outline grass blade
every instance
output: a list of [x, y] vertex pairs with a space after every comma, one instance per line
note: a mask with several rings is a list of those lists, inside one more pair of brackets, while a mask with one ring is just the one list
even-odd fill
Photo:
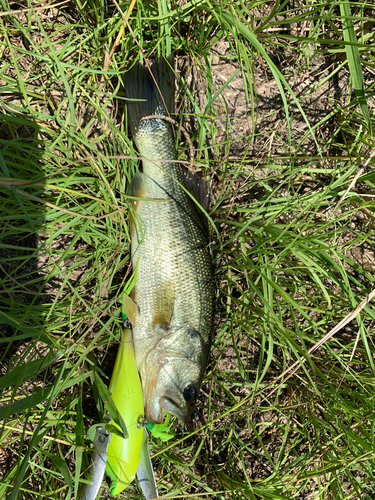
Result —
[[345, 47], [349, 69], [354, 89], [361, 108], [367, 130], [371, 132], [371, 121], [365, 93], [361, 61], [356, 34], [354, 29], [351, 10], [349, 2], [345, 1], [340, 2], [340, 9], [342, 17], [343, 33], [344, 41], [348, 42]]

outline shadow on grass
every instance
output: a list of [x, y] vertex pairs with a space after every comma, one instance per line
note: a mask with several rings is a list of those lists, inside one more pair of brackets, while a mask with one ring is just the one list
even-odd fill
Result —
[[[47, 399], [53, 390], [54, 375], [46, 369], [58, 358], [59, 354], [54, 348], [51, 341], [45, 333], [45, 319], [42, 313], [42, 304], [48, 300], [48, 296], [45, 292], [46, 277], [38, 270], [38, 259], [39, 235], [45, 221], [45, 205], [34, 198], [41, 196], [45, 179], [40, 164], [44, 154], [43, 144], [40, 140], [40, 129], [36, 121], [26, 115], [14, 112], [3, 102], [7, 114], [0, 114], [0, 217], [1, 223], [0, 246], [0, 321], [2, 325], [0, 341], [0, 358], [2, 375], [0, 382], [2, 401], [0, 412], [2, 443], [4, 447], [10, 434], [10, 427], [16, 426], [20, 428], [16, 433], [21, 439], [13, 444], [13, 451], [22, 451], [30, 439], [27, 432], [28, 424], [27, 416], [21, 423], [16, 416], [23, 413]], [[13, 481], [23, 466], [19, 463], [20, 468], [14, 467], [18, 458], [18, 453], [8, 453], [4, 451], [2, 493], [8, 492], [5, 483]]]
[[[44, 176], [39, 164], [44, 152], [42, 143], [38, 138], [40, 131], [35, 121], [18, 113], [0, 114], [0, 168], [1, 172], [0, 185], [0, 212], [1, 222], [0, 247], [0, 274], [1, 278], [0, 301], [0, 316], [3, 327], [0, 341], [1, 361], [7, 364], [8, 372], [6, 377], [2, 377], [1, 387], [3, 391], [8, 382], [21, 383], [37, 374], [46, 366], [45, 361], [40, 365], [36, 362], [33, 369], [26, 370], [24, 374], [8, 370], [13, 366], [18, 366], [30, 358], [31, 345], [41, 341], [46, 344], [50, 344], [44, 332], [44, 319], [39, 306], [48, 299], [45, 289], [45, 276], [39, 272], [38, 260], [39, 234], [42, 230], [45, 219], [45, 205], [35, 200], [43, 192]], [[5, 418], [13, 413], [29, 407], [31, 399], [22, 399], [10, 404], [9, 400], [0, 411], [0, 418]], [[35, 349], [34, 354], [39, 353], [43, 358], [50, 352], [50, 347]], [[33, 402], [40, 402], [48, 396], [40, 392], [39, 397], [31, 396]]]

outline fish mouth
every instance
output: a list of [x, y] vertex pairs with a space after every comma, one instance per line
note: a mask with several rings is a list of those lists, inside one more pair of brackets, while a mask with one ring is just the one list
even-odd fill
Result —
[[149, 380], [145, 388], [144, 394], [145, 402], [145, 415], [147, 421], [157, 424], [163, 422], [167, 413], [177, 417], [183, 422], [187, 420], [189, 412], [186, 402], [175, 393], [171, 394], [172, 391], [168, 390], [163, 390], [157, 386], [157, 381], [151, 381]]
[[189, 411], [188, 410], [188, 409], [185, 404], [185, 409], [184, 409], [175, 401], [170, 397], [166, 395], [165, 395], [160, 398], [162, 399], [161, 400], [160, 405], [164, 411], [163, 413], [164, 413], [163, 417], [164, 417], [166, 413], [170, 413], [171, 415], [175, 416], [180, 419], [183, 423], [187, 420]]
[[146, 396], [145, 406], [145, 410], [146, 420], [153, 423], [157, 424], [163, 422], [165, 418], [167, 413], [178, 418], [183, 422], [187, 421], [188, 413], [188, 409], [185, 404], [183, 408], [174, 398], [169, 395], [163, 394], [158, 396], [152, 390], [149, 397]]

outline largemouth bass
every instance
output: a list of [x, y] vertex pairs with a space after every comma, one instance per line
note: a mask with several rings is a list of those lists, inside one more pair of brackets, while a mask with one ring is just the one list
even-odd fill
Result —
[[[207, 231], [205, 216], [198, 205], [208, 206], [207, 184], [193, 175], [183, 175], [177, 160], [173, 131], [170, 122], [159, 117], [174, 113], [174, 74], [168, 61], [163, 59], [154, 60], [151, 71], [138, 63], [125, 74], [125, 86], [129, 122], [133, 138], [142, 158], [143, 173], [137, 173], [132, 180], [129, 195], [138, 198], [132, 200], [132, 219], [131, 228], [133, 269], [137, 269], [137, 281], [128, 305], [129, 317], [132, 324], [136, 359], [142, 382], [146, 419], [159, 424], [168, 412], [184, 421], [190, 416], [191, 406], [198, 397], [207, 361], [213, 325], [214, 289], [211, 258], [208, 250]], [[152, 114], [160, 118], [141, 119]], [[187, 190], [194, 192], [194, 198]]]

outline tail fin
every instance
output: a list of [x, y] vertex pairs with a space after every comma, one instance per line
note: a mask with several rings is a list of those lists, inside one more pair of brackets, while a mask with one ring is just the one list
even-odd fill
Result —
[[130, 127], [134, 139], [140, 130], [147, 128], [148, 119], [141, 122], [142, 117], [153, 115], [166, 115], [174, 113], [174, 105], [175, 83], [173, 68], [173, 55], [167, 59], [161, 58], [155, 60], [151, 66], [151, 74], [149, 69], [138, 62], [129, 70], [125, 73], [125, 90], [127, 101], [127, 105]]

